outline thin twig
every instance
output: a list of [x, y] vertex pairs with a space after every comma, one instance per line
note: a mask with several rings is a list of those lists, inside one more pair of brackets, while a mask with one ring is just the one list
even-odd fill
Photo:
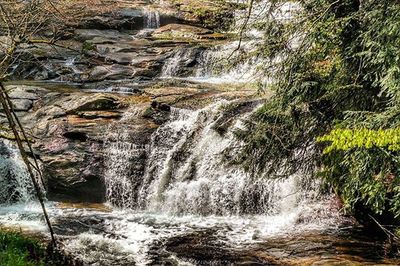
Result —
[[376, 220], [372, 215], [368, 214], [371, 219], [376, 223], [389, 238], [393, 238], [393, 240], [397, 241], [395, 242], [400, 242], [400, 238], [398, 237], [389, 230], [387, 229]]
[[248, 24], [251, 17], [252, 12], [254, 3], [254, 0], [249, 0], [249, 3], [248, 12], [244, 22], [241, 28], [239, 35], [239, 41], [238, 45], [232, 52], [229, 56], [228, 59], [230, 59], [233, 55], [236, 52], [240, 50], [243, 39], [243, 35], [246, 29]]

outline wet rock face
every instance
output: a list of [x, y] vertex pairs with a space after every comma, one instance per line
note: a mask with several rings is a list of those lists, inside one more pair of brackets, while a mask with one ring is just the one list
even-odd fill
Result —
[[11, 155], [10, 151], [9, 150], [5, 144], [4, 142], [0, 142], [0, 154], [1, 158], [5, 159], [10, 157]]
[[27, 201], [32, 199], [33, 191], [33, 186], [28, 174], [24, 163], [22, 159], [19, 155], [17, 147], [11, 141], [0, 139], [0, 204], [8, 204], [23, 201]]
[[145, 9], [138, 7], [134, 8], [130, 7], [125, 7], [112, 14], [108, 14], [100, 15], [89, 18], [83, 21], [79, 26], [81, 28], [107, 29], [130, 30], [140, 30], [144, 28], [149, 27], [149, 19], [151, 19], [151, 16], [158, 16], [160, 26], [181, 21], [185, 21], [184, 18], [179, 17], [178, 14], [164, 13], [160, 13], [158, 9], [154, 10]]
[[[9, 86], [11, 100], [14, 104], [24, 100], [30, 103], [26, 108], [19, 108], [18, 114], [23, 125], [35, 141], [33, 145], [43, 166], [44, 175], [48, 185], [49, 198], [66, 200], [103, 202], [105, 191], [103, 183], [103, 136], [108, 124], [121, 117], [120, 110], [124, 108], [120, 98], [111, 95], [99, 94], [92, 95], [78, 92], [74, 94], [52, 92], [41, 88], [26, 86]], [[3, 127], [7, 127], [7, 123], [4, 119], [0, 121]]]
[[[114, 163], [110, 158], [126, 155], [120, 145], [128, 145], [136, 147], [145, 147], [149, 142], [154, 131], [161, 125], [169, 121], [170, 117], [171, 107], [198, 109], [210, 104], [210, 98], [214, 101], [221, 99], [242, 99], [248, 96], [242, 92], [236, 91], [225, 92], [219, 88], [208, 87], [204, 88], [185, 83], [172, 85], [167, 83], [151, 84], [132, 94], [98, 93], [85, 92], [76, 88], [65, 91], [61, 88], [56, 89], [52, 88], [47, 89], [35, 86], [15, 85], [6, 86], [12, 101], [26, 100], [30, 101], [29, 107], [17, 113], [23, 125], [34, 141], [33, 147], [42, 165], [49, 192], [49, 199], [64, 201], [85, 202], [104, 202], [106, 193], [104, 179], [106, 174], [107, 164]], [[128, 151], [128, 155], [133, 158], [125, 175], [134, 176], [140, 179], [143, 175], [146, 158], [145, 153], [135, 155], [136, 149], [132, 153]], [[238, 112], [255, 104], [251, 102], [240, 104], [228, 111], [225, 119], [219, 123], [222, 127], [229, 122], [231, 113]], [[7, 126], [7, 120], [1, 115], [0, 124], [0, 134], [10, 133], [1, 129]], [[9, 156], [6, 149], [0, 146], [0, 156], [5, 157]], [[122, 154], [115, 154], [112, 145], [116, 145], [116, 150]]]
[[[46, 88], [20, 85], [9, 86], [11, 101], [22, 122], [35, 141], [33, 145], [43, 165], [44, 174], [47, 181], [50, 199], [98, 202], [103, 202], [105, 195], [104, 179], [106, 151], [105, 144], [109, 130], [128, 130], [129, 140], [139, 146], [146, 145], [151, 135], [157, 127], [168, 121], [172, 106], [193, 109], [200, 108], [220, 98], [240, 98], [241, 94], [226, 96], [224, 91], [217, 88], [206, 88], [188, 83], [176, 84], [166, 84], [157, 80], [163, 73], [165, 64], [181, 50], [187, 55], [178, 63], [176, 75], [186, 76], [193, 74], [197, 59], [206, 46], [212, 46], [216, 39], [224, 39], [213, 30], [202, 27], [202, 23], [194, 14], [193, 10], [187, 9], [182, 13], [183, 8], [193, 3], [182, 3], [178, 7], [166, 0], [161, 6], [129, 1], [120, 1], [113, 14], [100, 14], [83, 20], [68, 31], [55, 48], [42, 44], [26, 45], [19, 50], [21, 60], [14, 68], [12, 78], [16, 80], [55, 81], [58, 85], [51, 86], [46, 83]], [[124, 118], [132, 107], [137, 107], [141, 110], [140, 116], [132, 120]], [[144, 164], [138, 165], [144, 160], [141, 156], [133, 170], [139, 176]], [[7, 125], [7, 121], [0, 108], [0, 125]], [[62, 87], [67, 81], [78, 85]], [[206, 8], [212, 8], [213, 4], [208, 3]], [[111, 93], [97, 93], [101, 91]]]
[[65, 94], [43, 93], [41, 102], [37, 101], [37, 106], [22, 118], [23, 124], [39, 138], [33, 147], [40, 153], [40, 158], [43, 163], [44, 174], [48, 184], [49, 198], [66, 200], [100, 202], [104, 201], [104, 187], [102, 177], [103, 162], [102, 145], [102, 135], [108, 124], [114, 119], [120, 117], [118, 109], [121, 103], [118, 98], [100, 94], [95, 95], [83, 94], [78, 93], [73, 95]]

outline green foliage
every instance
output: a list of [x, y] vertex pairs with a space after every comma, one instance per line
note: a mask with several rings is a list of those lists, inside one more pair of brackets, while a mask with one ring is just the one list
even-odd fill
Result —
[[96, 47], [92, 42], [86, 41], [83, 44], [82, 49], [82, 53], [90, 53], [88, 52], [96, 51]]
[[324, 151], [325, 154], [332, 152], [336, 150], [342, 150], [346, 151], [357, 148], [364, 148], [369, 149], [375, 147], [383, 148], [392, 151], [400, 151], [400, 128], [391, 129], [383, 130], [384, 129], [376, 130], [372, 130], [363, 128], [365, 129], [337, 129], [333, 130], [328, 134], [317, 138], [317, 142], [330, 142], [330, 144]]
[[0, 266], [34, 266], [45, 265], [41, 258], [43, 258], [45, 253], [43, 249], [38, 242], [32, 239], [27, 238], [17, 233], [0, 231]]
[[400, 188], [400, 181], [397, 177], [399, 173], [398, 164], [398, 152], [388, 152], [383, 148], [374, 147], [372, 148], [355, 148], [347, 150], [335, 150], [325, 155], [324, 160], [325, 166], [320, 170], [319, 175], [323, 177], [327, 183], [334, 187], [336, 193], [342, 197], [346, 209], [351, 210], [360, 204], [365, 208], [371, 210], [377, 214], [382, 214], [385, 212], [392, 212], [395, 217], [400, 216], [399, 194]]
[[[350, 0], [302, 0], [300, 13], [289, 22], [276, 21], [270, 16], [263, 19], [257, 26], [266, 32], [265, 42], [258, 49], [259, 54], [271, 59], [271, 65], [265, 66], [265, 71], [276, 80], [271, 87], [275, 95], [246, 122], [246, 128], [237, 132], [238, 138], [244, 141], [244, 146], [235, 159], [247, 169], [258, 174], [267, 173], [269, 177], [285, 176], [304, 169], [315, 176], [323, 176], [327, 183], [341, 196], [350, 211], [361, 205], [376, 214], [384, 214], [400, 215], [399, 158], [400, 128], [400, 6], [396, 0], [374, 0], [366, 1]], [[277, 0], [273, 2], [278, 9], [280, 3], [286, 2]], [[281, 59], [277, 64], [275, 59], [278, 55]], [[328, 146], [323, 149], [325, 144], [320, 142], [329, 142]], [[275, 71], [271, 73], [271, 66]]]

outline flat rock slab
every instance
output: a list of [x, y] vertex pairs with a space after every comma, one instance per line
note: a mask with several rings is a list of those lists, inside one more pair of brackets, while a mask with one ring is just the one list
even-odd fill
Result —
[[75, 35], [75, 38], [82, 41], [91, 40], [97, 37], [100, 38], [105, 38], [113, 40], [119, 40], [123, 39], [128, 40], [133, 40], [132, 36], [128, 35], [129, 34], [122, 33], [116, 30], [108, 30], [88, 29], [78, 29], [74, 31]]
[[112, 110], [117, 108], [120, 106], [120, 102], [118, 98], [111, 95], [105, 94], [96, 94], [92, 95], [82, 96], [78, 98], [73, 96], [73, 99], [69, 101], [69, 103], [66, 107], [68, 114], [75, 114], [80, 111], [97, 111]]
[[32, 100], [24, 99], [11, 99], [12, 104], [13, 102], [13, 107], [15, 111], [25, 111], [25, 112], [30, 110], [31, 109], [33, 105], [33, 101]]
[[92, 69], [89, 74], [89, 80], [94, 81], [99, 81], [107, 79], [115, 80], [122, 79], [131, 78], [138, 71], [134, 67], [115, 64], [113, 65], [97, 66]]
[[195, 38], [208, 34], [213, 34], [213, 31], [208, 29], [203, 28], [189, 25], [179, 24], [168, 24], [168, 25], [161, 27], [153, 32], [153, 36], [157, 38]]
[[111, 54], [107, 54], [105, 57], [106, 60], [109, 61], [120, 64], [129, 64], [139, 55], [136, 53], [109, 53]]
[[35, 100], [39, 99], [39, 95], [37, 93], [37, 89], [36, 91], [34, 87], [31, 88], [27, 86], [14, 86], [10, 87], [9, 85], [8, 89], [10, 90], [9, 95], [10, 98], [13, 99], [18, 99]]
[[113, 119], [117, 119], [122, 117], [122, 115], [120, 112], [104, 111], [87, 111], [83, 112], [78, 112], [78, 115], [86, 119], [96, 119], [100, 118]]

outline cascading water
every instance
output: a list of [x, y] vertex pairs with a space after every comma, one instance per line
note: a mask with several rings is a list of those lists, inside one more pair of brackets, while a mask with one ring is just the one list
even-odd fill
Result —
[[[305, 176], [295, 176], [282, 180], [268, 180], [255, 178], [245, 172], [238, 167], [227, 165], [222, 159], [225, 149], [239, 145], [234, 136], [234, 130], [241, 126], [241, 120], [250, 113], [230, 117], [229, 106], [233, 103], [225, 102], [219, 102], [199, 110], [192, 110], [172, 108], [170, 114], [170, 120], [155, 131], [150, 138], [150, 142], [146, 147], [137, 145], [129, 139], [129, 133], [114, 131], [109, 137], [116, 133], [117, 139], [108, 145], [107, 160], [107, 169], [105, 179], [108, 201], [122, 207], [175, 215], [241, 215], [246, 214], [281, 215], [285, 213], [298, 213], [304, 207], [308, 208], [320, 200], [317, 187], [306, 180]], [[135, 173], [131, 169], [139, 169], [138, 161], [145, 165], [143, 170]]]
[[[236, 54], [234, 54], [235, 50], [239, 48], [239, 42], [233, 42], [226, 45], [218, 46], [214, 48], [205, 50], [198, 58], [198, 65], [196, 68], [195, 75], [189, 78], [195, 81], [201, 81], [218, 84], [220, 83], [239, 84], [261, 82], [266, 82], [268, 78], [264, 75], [260, 76], [260, 69], [266, 64], [266, 60], [258, 56], [253, 56], [248, 58], [243, 61], [239, 61]], [[256, 42], [242, 42], [240, 48], [246, 51], [253, 51], [256, 46]]]
[[193, 72], [191, 68], [198, 64], [197, 59], [199, 52], [196, 48], [188, 48], [184, 47], [186, 48], [181, 48], [173, 52], [171, 56], [164, 64], [161, 73], [161, 78], [173, 78], [179, 77], [190, 76]]
[[154, 31], [156, 29], [160, 27], [161, 25], [160, 19], [160, 15], [159, 11], [150, 9], [144, 9], [143, 12], [143, 29], [139, 30], [134, 36], [135, 39], [139, 39], [151, 37], [151, 35]]
[[25, 165], [17, 149], [13, 143], [9, 141], [5, 140], [1, 140], [0, 143], [0, 204], [9, 204], [15, 202], [27, 202], [33, 199], [33, 186]]
[[[224, 108], [224, 103], [218, 103], [200, 110], [194, 111], [179, 109], [172, 109], [171, 121], [157, 130], [153, 135], [149, 146], [150, 152], [143, 184], [140, 194], [141, 206], [154, 211], [162, 211], [174, 214], [229, 215], [253, 212], [258, 213], [266, 213], [274, 208], [270, 203], [275, 195], [273, 189], [266, 193], [267, 184], [251, 180], [247, 175], [237, 168], [224, 166], [221, 162], [221, 157], [224, 150], [235, 143], [232, 131], [227, 132], [223, 137], [214, 129], [223, 112], [219, 109]], [[256, 195], [259, 197], [255, 203], [247, 200]], [[257, 210], [251, 210], [251, 207], [256, 205]]]
[[144, 15], [145, 29], [156, 29], [160, 27], [160, 14], [159, 12], [155, 10], [151, 10], [145, 9], [144, 11]]
[[[235, 129], [242, 127], [242, 121], [257, 108], [259, 102], [246, 99], [244, 103], [246, 108], [240, 109], [238, 102], [221, 100], [216, 96], [207, 107], [192, 110], [172, 107], [163, 110], [162, 123], [155, 123], [148, 117], [144, 119], [144, 113], [153, 111], [147, 102], [126, 110], [121, 119], [109, 125], [104, 137], [104, 180], [107, 201], [106, 205], [70, 205], [65, 203], [47, 202], [47, 208], [56, 232], [67, 252], [82, 260], [85, 265], [231, 265], [266, 265], [269, 258], [293, 257], [303, 248], [314, 257], [318, 255], [335, 254], [339, 251], [328, 244], [326, 231], [340, 228], [347, 220], [340, 215], [340, 206], [332, 195], [321, 195], [318, 183], [301, 174], [278, 180], [261, 179], [247, 173], [226, 161], [226, 151], [241, 145], [234, 136]], [[163, 78], [188, 78], [197, 81], [220, 83], [246, 84], [259, 80], [257, 68], [263, 65], [263, 58], [255, 57], [226, 69], [227, 60], [238, 45], [237, 41], [219, 45], [210, 49], [184, 46], [178, 47], [164, 64]], [[23, 163], [11, 141], [0, 142], [0, 225], [23, 227], [43, 232], [46, 228], [39, 204], [31, 202], [32, 188]], [[145, 29], [136, 34], [135, 38], [149, 37], [148, 33], [160, 26], [160, 14], [149, 10], [143, 13]], [[251, 50], [256, 46], [261, 33], [251, 28], [246, 34], [246, 38], [256, 39], [255, 43], [244, 39], [241, 48]], [[305, 245], [296, 238], [307, 236], [313, 232], [322, 236], [322, 242], [309, 242]], [[111, 93], [117, 91], [132, 92], [130, 87], [107, 86], [108, 90], [99, 89]], [[256, 1], [256, 11], [264, 12], [263, 1]], [[74, 69], [75, 63], [72, 57], [65, 65]], [[201, 83], [202, 90], [208, 92], [208, 87]], [[125, 95], [128, 102], [135, 99]], [[273, 246], [274, 239], [282, 240]]]
[[[257, 101], [246, 103], [247, 109], [239, 112], [235, 102], [220, 101], [198, 110], [191, 110], [171, 107], [169, 114], [169, 121], [159, 127], [151, 135], [147, 145], [138, 145], [144, 140], [138, 140], [135, 134], [135, 127], [139, 122], [144, 111], [141, 107], [129, 110], [119, 122], [110, 126], [106, 135], [105, 148], [106, 163], [105, 182], [108, 202], [119, 207], [120, 211], [101, 218], [107, 221], [106, 229], [128, 238], [112, 242], [95, 234], [82, 234], [79, 239], [71, 241], [68, 245], [79, 254], [79, 250], [88, 246], [92, 247], [90, 253], [81, 258], [88, 262], [95, 261], [94, 257], [103, 256], [105, 265], [111, 265], [116, 258], [125, 257], [126, 261], [134, 260], [139, 265], [154, 264], [151, 248], [158, 245], [160, 240], [189, 235], [204, 230], [213, 230], [218, 227], [220, 238], [219, 243], [226, 246], [247, 245], [262, 238], [315, 229], [334, 228], [341, 219], [336, 208], [332, 206], [333, 198], [319, 195], [318, 184], [300, 175], [294, 175], [284, 180], [271, 180], [254, 178], [239, 168], [225, 163], [222, 159], [225, 149], [239, 145], [234, 136], [234, 131], [242, 126], [242, 119], [246, 118], [257, 105]], [[173, 258], [176, 264], [182, 265], [186, 263]], [[109, 258], [105, 258], [103, 253], [108, 254]]]
[[135, 108], [126, 112], [120, 123], [110, 125], [106, 136], [105, 147], [105, 176], [104, 180], [106, 187], [106, 197], [113, 204], [124, 207], [131, 207], [135, 205], [134, 201], [136, 197], [136, 187], [138, 187], [140, 178], [143, 174], [142, 165], [146, 149], [145, 145], [136, 144], [130, 133], [134, 132], [134, 126], [127, 127], [119, 125], [128, 123], [133, 119], [137, 118], [143, 110]]
[[[252, 82], [260, 80], [258, 68], [261, 68], [265, 62], [261, 57], [252, 57], [247, 59], [243, 62], [234, 63], [237, 61], [236, 55], [231, 58], [232, 53], [237, 49], [239, 42], [230, 43], [206, 49], [186, 48], [180, 48], [173, 52], [172, 56], [166, 61], [163, 67], [161, 76], [164, 78], [182, 78], [198, 82], [214, 83], [216, 84], [223, 83], [236, 84]], [[245, 42], [241, 44], [241, 49], [254, 49], [255, 45], [253, 42]]]
[[65, 63], [65, 66], [72, 69], [75, 75], [76, 74], [80, 74], [83, 72], [81, 71], [77, 68], [77, 67], [75, 63], [76, 63], [76, 58], [74, 57], [70, 58], [68, 58]]
[[[264, 86], [268, 85], [271, 81], [270, 77], [264, 75], [266, 66], [273, 65], [274, 61], [264, 58], [257, 53], [257, 48], [263, 45], [263, 32], [257, 29], [257, 24], [261, 22], [269, 14], [271, 5], [270, 1], [258, 1], [253, 4], [251, 16], [247, 18], [248, 15], [247, 10], [240, 10], [236, 12], [234, 22], [231, 29], [231, 33], [238, 34], [240, 31], [242, 35], [242, 42], [234, 41], [210, 48], [198, 50], [198, 53], [194, 53], [186, 48], [179, 48], [173, 54], [165, 63], [162, 72], [162, 77], [183, 77], [192, 81], [219, 84], [246, 84], [251, 83]], [[280, 8], [273, 14], [274, 19], [284, 21], [289, 21], [299, 9], [298, 4], [289, 2], [281, 4]], [[188, 62], [187, 58], [195, 58], [196, 64], [192, 64], [192, 71], [187, 71]], [[246, 25], [246, 30], [241, 32], [244, 22]], [[273, 60], [280, 60], [278, 57]]]

